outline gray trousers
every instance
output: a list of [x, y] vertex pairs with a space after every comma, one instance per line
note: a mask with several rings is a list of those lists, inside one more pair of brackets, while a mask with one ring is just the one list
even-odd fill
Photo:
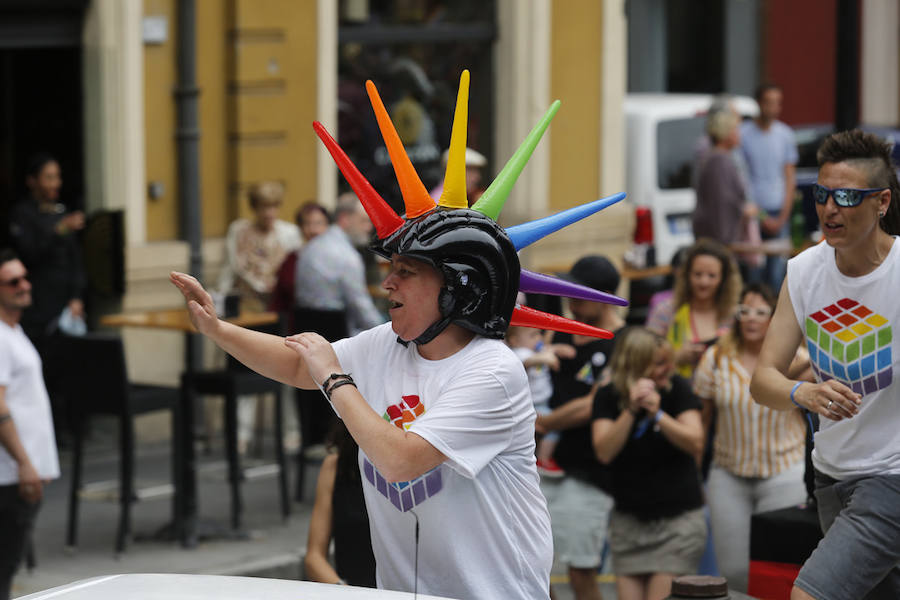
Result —
[[900, 475], [880, 475], [838, 481], [816, 471], [816, 493], [820, 523], [825, 535], [804, 565], [794, 584], [819, 600], [863, 599], [868, 600], [895, 600], [900, 597], [900, 502]]

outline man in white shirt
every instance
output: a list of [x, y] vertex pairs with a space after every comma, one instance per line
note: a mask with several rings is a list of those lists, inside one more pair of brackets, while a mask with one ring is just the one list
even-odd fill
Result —
[[24, 265], [11, 250], [0, 250], [0, 600], [9, 599], [13, 576], [18, 566], [47, 481], [59, 477], [59, 466], [48, 394], [44, 383], [40, 357], [19, 324], [24, 310], [31, 305], [31, 288]]
[[335, 212], [335, 223], [325, 232], [308, 243], [298, 258], [295, 280], [295, 302], [298, 307], [321, 310], [345, 311], [348, 329], [351, 335], [383, 323], [384, 319], [375, 306], [367, 289], [364, 262], [356, 247], [367, 245], [372, 231], [372, 224], [364, 209], [354, 194], [346, 193], [339, 196]]

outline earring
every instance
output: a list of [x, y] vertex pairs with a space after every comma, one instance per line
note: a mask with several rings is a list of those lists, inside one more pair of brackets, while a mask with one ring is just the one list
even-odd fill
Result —
[[885, 211], [880, 211], [879, 213], [879, 217], [882, 218], [884, 218], [886, 213]]

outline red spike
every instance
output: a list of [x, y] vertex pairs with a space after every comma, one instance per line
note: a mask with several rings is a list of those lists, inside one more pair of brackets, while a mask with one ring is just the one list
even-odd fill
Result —
[[576, 321], [527, 307], [517, 305], [513, 310], [510, 325], [542, 329], [547, 329], [562, 332], [605, 339], [612, 339], [615, 335], [607, 330], [595, 327]]
[[385, 201], [361, 173], [320, 122], [314, 120], [313, 128], [331, 154], [334, 160], [362, 204], [373, 224], [379, 239], [383, 239], [396, 231], [403, 225], [404, 221]]

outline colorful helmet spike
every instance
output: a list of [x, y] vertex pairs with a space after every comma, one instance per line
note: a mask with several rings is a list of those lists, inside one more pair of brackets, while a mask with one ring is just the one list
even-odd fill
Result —
[[435, 204], [415, 170], [404, 148], [401, 140], [384, 106], [373, 82], [369, 79], [366, 83], [366, 88], [380, 129], [394, 169], [405, 205], [407, 218], [414, 218], [422, 215], [435, 208]]
[[466, 193], [466, 171], [465, 158], [467, 139], [467, 124], [469, 80], [470, 76], [468, 70], [463, 70], [460, 79], [458, 94], [451, 134], [451, 138], [443, 188], [438, 204], [443, 207], [450, 208], [468, 208]]
[[528, 135], [524, 141], [472, 208], [496, 220], [500, 213], [514, 185], [560, 106], [560, 100], [555, 100], [543, 117]]
[[373, 224], [379, 239], [385, 238], [396, 231], [403, 225], [404, 221], [375, 190], [371, 184], [361, 173], [320, 122], [314, 121], [313, 127], [317, 135], [322, 141], [361, 202]]
[[511, 189], [560, 106], [556, 100], [470, 211], [467, 207], [465, 188], [465, 161], [469, 72], [464, 70], [461, 75], [446, 175], [440, 205], [445, 210], [434, 210], [437, 206], [428, 194], [409, 158], [373, 83], [367, 80], [366, 87], [401, 189], [406, 209], [405, 219], [395, 213], [379, 195], [320, 123], [314, 122], [313, 127], [359, 198], [372, 221], [379, 239], [370, 249], [388, 258], [394, 254], [407, 255], [431, 263], [443, 273], [445, 282], [437, 299], [442, 316], [414, 341], [420, 344], [426, 344], [452, 322], [489, 337], [501, 337], [508, 324], [609, 339], [613, 337], [612, 332], [515, 304], [515, 280], [523, 292], [559, 295], [626, 306], [626, 301], [618, 297], [554, 277], [521, 270], [516, 252], [543, 237], [623, 199], [624, 193], [605, 198], [540, 219], [503, 230], [496, 222]]
[[520, 275], [519, 291], [526, 293], [544, 294], [574, 298], [623, 306], [627, 306], [628, 302], [620, 297], [582, 285], [547, 275], [522, 269]]
[[620, 193], [615, 195], [604, 198], [582, 205], [571, 208], [549, 216], [526, 223], [506, 228], [507, 233], [513, 242], [517, 251], [552, 233], [624, 199], [626, 193]]
[[614, 337], [613, 333], [607, 330], [555, 315], [524, 306], [517, 305], [513, 310], [510, 325], [542, 329], [547, 329], [562, 332], [606, 339], [610, 339]]

